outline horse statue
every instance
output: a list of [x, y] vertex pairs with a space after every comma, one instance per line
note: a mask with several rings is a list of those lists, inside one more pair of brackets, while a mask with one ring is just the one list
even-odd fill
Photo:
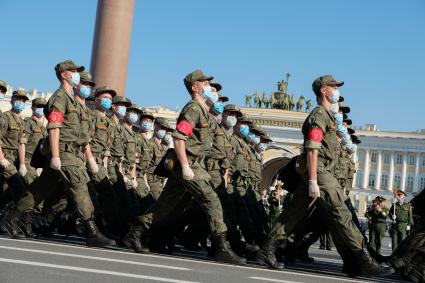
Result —
[[248, 95], [245, 95], [245, 103], [246, 107], [252, 107], [251, 104], [251, 99], [252, 97]]
[[267, 97], [266, 92], [263, 92], [262, 98], [261, 101], [265, 108], [269, 108], [269, 103]]
[[306, 102], [306, 107], [305, 112], [309, 112], [312, 107], [312, 104], [311, 99], [308, 99]]
[[290, 97], [289, 104], [289, 109], [290, 111], [294, 111], [294, 110], [296, 103], [295, 95], [291, 95]]
[[304, 96], [300, 96], [298, 102], [296, 104], [296, 110], [298, 111], [302, 111], [302, 109], [304, 105], [305, 100]]

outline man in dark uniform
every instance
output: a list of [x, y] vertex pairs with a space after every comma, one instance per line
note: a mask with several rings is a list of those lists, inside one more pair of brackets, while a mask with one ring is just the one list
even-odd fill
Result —
[[369, 224], [369, 239], [370, 247], [378, 253], [380, 253], [381, 246], [382, 240], [384, 236], [387, 229], [386, 218], [387, 220], [389, 212], [385, 205], [386, 199], [381, 196], [377, 196], [373, 202], [373, 205], [366, 211], [365, 215], [368, 220]]
[[395, 203], [391, 207], [389, 213], [389, 217], [392, 221], [391, 231], [392, 247], [392, 251], [396, 250], [398, 246], [406, 237], [408, 232], [413, 224], [413, 219], [412, 208], [410, 203], [405, 203], [405, 199], [406, 195], [403, 191], [399, 190], [397, 192], [397, 197]]

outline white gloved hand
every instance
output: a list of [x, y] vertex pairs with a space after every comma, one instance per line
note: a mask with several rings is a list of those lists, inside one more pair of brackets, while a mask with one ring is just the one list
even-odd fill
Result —
[[396, 215], [392, 215], [391, 218], [394, 222], [396, 219]]
[[406, 227], [406, 231], [410, 231], [411, 228], [410, 225], [407, 225]]
[[27, 174], [27, 170], [26, 165], [20, 165], [19, 170], [19, 174], [23, 177]]
[[94, 174], [97, 174], [99, 172], [99, 168], [98, 164], [97, 164], [95, 159], [92, 157], [91, 156], [88, 160], [88, 163], [90, 171]]
[[36, 170], [37, 176], [40, 176], [43, 170], [43, 168], [37, 168]]
[[190, 166], [186, 164], [187, 165], [183, 165], [182, 168], [183, 179], [189, 181], [193, 179], [194, 177], [194, 173], [190, 167]]
[[1, 167], [6, 168], [10, 165], [10, 162], [8, 160], [4, 158], [5, 159], [0, 160], [0, 163]]
[[309, 180], [309, 196], [313, 198], [317, 198], [320, 197], [320, 191], [319, 187], [317, 183], [317, 180]]
[[51, 158], [50, 167], [53, 169], [58, 171], [61, 170], [61, 161], [59, 157], [53, 157]]

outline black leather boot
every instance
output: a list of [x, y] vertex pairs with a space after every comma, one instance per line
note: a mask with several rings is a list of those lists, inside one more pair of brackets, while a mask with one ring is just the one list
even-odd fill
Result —
[[86, 240], [86, 245], [88, 246], [103, 247], [113, 246], [116, 244], [115, 241], [108, 238], [103, 235], [98, 229], [93, 219], [85, 221], [84, 222], [86, 229], [86, 235], [87, 239]]
[[24, 239], [25, 235], [19, 226], [19, 222], [22, 215], [22, 214], [14, 205], [10, 204], [9, 204], [5, 211], [4, 215], [0, 222], [0, 229], [4, 232], [8, 234], [10, 238], [17, 239]]
[[355, 251], [354, 253], [358, 266], [358, 270], [359, 274], [349, 274], [352, 276], [360, 275], [361, 276], [383, 276], [392, 274], [395, 272], [394, 269], [387, 265], [383, 264], [379, 264], [370, 257], [366, 250]]
[[255, 263], [273, 269], [280, 269], [284, 266], [280, 263], [278, 264], [275, 254], [276, 250], [276, 244], [274, 240], [269, 239], [264, 242], [264, 243], [261, 248], [256, 254], [254, 258]]
[[246, 264], [246, 259], [240, 257], [235, 254], [227, 242], [226, 237], [226, 233], [219, 233], [221, 234], [214, 235], [213, 238], [215, 250], [215, 257], [216, 261], [226, 263], [242, 265]]
[[123, 240], [123, 244], [127, 247], [129, 248], [133, 248], [136, 253], [150, 253], [149, 249], [146, 248], [142, 246], [141, 241], [141, 237], [144, 232], [144, 228], [142, 226], [138, 225], [133, 225], [130, 229], [128, 233], [124, 236]]
[[32, 227], [33, 217], [33, 213], [31, 212], [25, 212], [22, 217], [22, 221], [20, 224], [21, 229], [24, 233], [27, 238], [36, 238], [36, 234], [33, 233]]

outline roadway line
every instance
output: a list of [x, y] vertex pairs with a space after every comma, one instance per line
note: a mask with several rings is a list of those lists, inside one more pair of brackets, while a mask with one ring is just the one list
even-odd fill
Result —
[[0, 244], [0, 249], [14, 250], [17, 251], [30, 252], [44, 254], [55, 255], [67, 257], [79, 258], [95, 260], [101, 261], [114, 262], [128, 264], [144, 266], [160, 268], [164, 268], [168, 269], [177, 270], [191, 271], [192, 269], [181, 267], [179, 267], [164, 265], [147, 263], [116, 259], [96, 257], [94, 256], [90, 256], [75, 254], [64, 253], [58, 252], [45, 251], [45, 250], [32, 249], [12, 247], [2, 246]]
[[[313, 272], [317, 270], [313, 270], [311, 272], [314, 274], [306, 273], [310, 271], [304, 269], [296, 272], [281, 270], [275, 270], [269, 269], [262, 267], [256, 267], [236, 265], [222, 263], [200, 259], [190, 259], [181, 257], [171, 256], [166, 256], [150, 254], [144, 254], [136, 253], [129, 251], [120, 251], [107, 249], [97, 248], [92, 248], [78, 245], [74, 244], [63, 244], [53, 243], [45, 241], [23, 240], [19, 240], [4, 238], [0, 237], [0, 240], [11, 241], [17, 243], [24, 242], [32, 244], [46, 245], [62, 247], [79, 249], [87, 251], [96, 251], [114, 254], [122, 254], [130, 256], [145, 257], [149, 257], [163, 259], [167, 259], [176, 261], [187, 262], [191, 262], [196, 264], [219, 265], [235, 268], [259, 271], [264, 272], [282, 274], [282, 273], [301, 276], [307, 276], [315, 278], [322, 276]], [[354, 281], [343, 278], [346, 275], [342, 273], [335, 273], [335, 277], [328, 277], [324, 276], [324, 278], [342, 281], [353, 282], [370, 282], [362, 278], [358, 278]], [[395, 279], [391, 279], [391, 282], [406, 282]], [[375, 277], [374, 280], [379, 279], [379, 277]]]
[[248, 279], [260, 280], [261, 281], [271, 282], [286, 283], [301, 283], [303, 282], [296, 281], [292, 281], [276, 279], [271, 278], [259, 277], [248, 277]]
[[26, 265], [44, 267], [51, 268], [68, 270], [84, 272], [91, 273], [109, 275], [132, 278], [151, 280], [156, 281], [178, 283], [198, 283], [200, 282], [180, 280], [169, 278], [149, 276], [130, 273], [126, 273], [111, 271], [97, 269], [85, 268], [81, 267], [60, 265], [29, 261], [18, 260], [5, 258], [0, 258], [0, 262], [12, 263]]

